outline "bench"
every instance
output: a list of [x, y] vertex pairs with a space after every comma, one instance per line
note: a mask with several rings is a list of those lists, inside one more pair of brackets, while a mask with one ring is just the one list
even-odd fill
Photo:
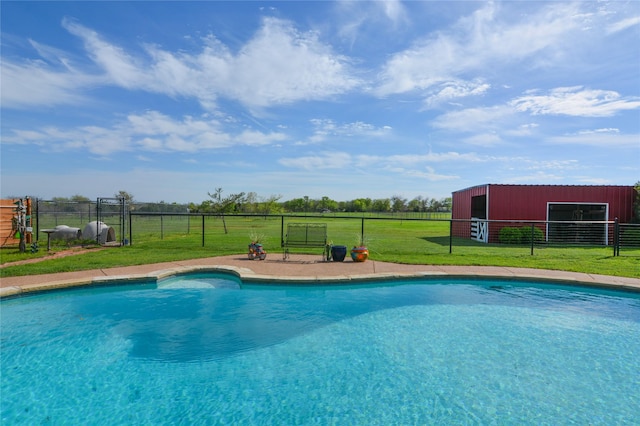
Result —
[[326, 259], [327, 233], [327, 224], [307, 223], [289, 223], [287, 226], [287, 231], [282, 240], [281, 245], [283, 249], [283, 259], [286, 260], [289, 256], [289, 248], [323, 248], [323, 259]]

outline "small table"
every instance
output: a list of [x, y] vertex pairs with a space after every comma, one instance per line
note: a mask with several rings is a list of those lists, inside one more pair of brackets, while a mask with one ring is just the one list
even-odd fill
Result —
[[44, 229], [40, 231], [47, 234], [47, 251], [50, 251], [50, 235], [57, 231], [54, 229]]

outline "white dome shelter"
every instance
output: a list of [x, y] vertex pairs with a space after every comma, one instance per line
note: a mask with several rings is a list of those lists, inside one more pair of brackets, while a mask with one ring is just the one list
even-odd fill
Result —
[[114, 228], [109, 226], [102, 222], [94, 221], [87, 224], [84, 229], [81, 236], [85, 239], [89, 239], [97, 241], [100, 244], [105, 244], [117, 241], [116, 240], [115, 232]]

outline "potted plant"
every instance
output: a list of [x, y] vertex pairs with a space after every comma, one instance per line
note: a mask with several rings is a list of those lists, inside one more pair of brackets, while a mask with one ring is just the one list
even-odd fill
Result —
[[346, 255], [347, 251], [347, 247], [342, 245], [333, 245], [333, 241], [329, 241], [327, 248], [327, 261], [331, 260], [335, 262], [342, 262]]
[[364, 235], [357, 234], [356, 244], [351, 250], [351, 257], [354, 262], [364, 262], [368, 259], [369, 255], [369, 251], [367, 245], [367, 240]]
[[264, 235], [255, 233], [250, 234], [251, 242], [248, 246], [249, 251], [248, 252], [248, 258], [251, 260], [257, 259], [260, 260], [265, 260], [267, 254], [263, 247], [262, 242], [264, 239]]

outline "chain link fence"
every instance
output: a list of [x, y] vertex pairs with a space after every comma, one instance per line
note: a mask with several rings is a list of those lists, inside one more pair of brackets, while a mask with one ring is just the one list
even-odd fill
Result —
[[35, 240], [47, 239], [45, 230], [51, 230], [63, 225], [72, 228], [83, 229], [92, 222], [100, 221], [113, 228], [115, 235], [115, 240], [121, 244], [126, 244], [129, 232], [127, 216], [129, 212], [188, 212], [187, 205], [162, 203], [138, 203], [126, 204], [117, 198], [100, 198], [95, 201], [85, 201], [35, 200], [33, 211]]

